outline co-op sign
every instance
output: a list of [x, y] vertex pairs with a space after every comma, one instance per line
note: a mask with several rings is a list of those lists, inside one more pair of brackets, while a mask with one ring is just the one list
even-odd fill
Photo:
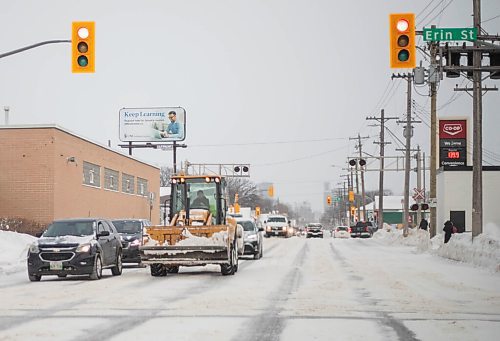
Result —
[[440, 121], [440, 124], [442, 124], [440, 131], [441, 131], [440, 137], [443, 138], [466, 138], [466, 121]]
[[185, 139], [186, 125], [186, 113], [184, 108], [180, 107], [158, 107], [156, 108], [124, 108], [119, 111], [119, 137], [121, 141], [128, 142], [165, 142], [182, 141]]
[[439, 121], [439, 156], [440, 166], [463, 166], [467, 165], [467, 120], [451, 120], [443, 119]]

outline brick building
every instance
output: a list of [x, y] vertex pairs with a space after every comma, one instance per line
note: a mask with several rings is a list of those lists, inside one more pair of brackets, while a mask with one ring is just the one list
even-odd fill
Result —
[[14, 218], [29, 221], [35, 224], [44, 225], [55, 219], [74, 217], [139, 218], [151, 219], [154, 224], [158, 224], [160, 219], [159, 206], [160, 168], [122, 154], [107, 147], [88, 140], [55, 125], [31, 125], [29, 126], [0, 126], [0, 218], [7, 219]]

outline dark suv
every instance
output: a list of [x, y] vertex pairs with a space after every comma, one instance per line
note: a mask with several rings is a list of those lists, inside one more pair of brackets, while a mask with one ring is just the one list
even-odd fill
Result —
[[119, 235], [111, 221], [97, 218], [82, 218], [78, 219], [57, 220], [50, 224], [38, 240], [29, 247], [27, 262], [28, 268], [28, 274], [30, 281], [39, 281], [43, 275], [56, 275], [63, 278], [69, 275], [89, 275], [91, 279], [100, 279], [102, 275], [102, 269], [111, 269], [113, 275], [122, 275], [122, 248]]
[[145, 230], [147, 226], [152, 226], [148, 219], [116, 219], [112, 221], [117, 230], [121, 237], [121, 240], [123, 252], [123, 263], [141, 263], [141, 260], [139, 252], [139, 246], [143, 245], [143, 237], [146, 232]]
[[374, 232], [374, 228], [372, 222], [368, 221], [367, 222], [363, 221], [359, 221], [353, 226], [351, 226], [351, 237], [355, 238], [356, 237], [364, 237], [371, 238]]

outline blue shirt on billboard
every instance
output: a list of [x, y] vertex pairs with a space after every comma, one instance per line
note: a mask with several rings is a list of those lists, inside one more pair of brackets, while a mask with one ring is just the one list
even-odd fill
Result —
[[170, 122], [167, 127], [166, 133], [162, 133], [162, 137], [167, 138], [181, 139], [181, 141], [184, 137], [184, 134], [183, 125], [177, 121], [176, 111], [172, 111], [168, 113], [168, 117], [170, 121]]

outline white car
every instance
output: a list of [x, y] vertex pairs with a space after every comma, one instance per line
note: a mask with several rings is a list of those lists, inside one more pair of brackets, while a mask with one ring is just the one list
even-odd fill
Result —
[[333, 237], [336, 238], [350, 238], [350, 228], [347, 226], [338, 226], [334, 229], [333, 233]]

